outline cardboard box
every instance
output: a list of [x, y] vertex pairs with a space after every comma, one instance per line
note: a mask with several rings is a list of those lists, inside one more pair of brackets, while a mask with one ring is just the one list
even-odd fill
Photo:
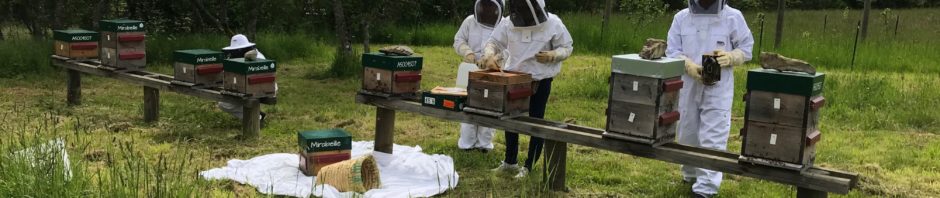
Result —
[[420, 88], [420, 82], [422, 78], [421, 72], [423, 61], [423, 57], [415, 56], [388, 56], [381, 53], [367, 53], [362, 55], [363, 73], [362, 89], [366, 91], [385, 95], [386, 96], [398, 96], [415, 94]]
[[469, 75], [467, 107], [470, 108], [469, 112], [500, 117], [506, 116], [510, 117], [527, 113], [529, 109], [529, 102], [531, 97], [534, 93], [533, 86], [533, 80], [530, 74], [517, 72], [505, 71], [472, 71]]
[[298, 132], [298, 143], [300, 150], [301, 159], [300, 164], [301, 171], [308, 176], [315, 176], [320, 169], [325, 166], [350, 159], [351, 155], [351, 136], [345, 131], [341, 129], [331, 129], [329, 130], [304, 131]]
[[96, 32], [79, 29], [72, 29], [68, 30], [54, 30], [54, 39], [55, 55], [78, 59], [92, 59], [98, 57], [99, 49], [99, 34]]
[[276, 96], [276, 70], [277, 66], [275, 60], [270, 60], [260, 59], [252, 61], [248, 61], [242, 58], [223, 60], [223, 89], [239, 93], [249, 94], [253, 97], [261, 98], [262, 97], [271, 97]]
[[422, 95], [422, 105], [443, 109], [460, 112], [464, 108], [467, 96], [461, 96], [441, 94], [434, 94], [430, 92], [424, 92]]
[[112, 67], [131, 70], [142, 70], [146, 65], [146, 33], [143, 21], [123, 19], [116, 19], [114, 20], [103, 20], [99, 22], [99, 26], [101, 34], [100, 49], [100, 57], [102, 64]]
[[648, 144], [655, 146], [671, 142], [675, 139], [677, 124], [680, 115], [678, 111], [678, 92], [684, 86], [680, 76], [685, 73], [683, 60], [666, 58], [655, 60], [646, 60], [641, 58], [636, 54], [614, 56], [612, 62], [612, 72], [610, 80], [610, 94], [608, 103], [606, 131], [604, 137], [620, 139]]
[[174, 52], [174, 66], [175, 70], [174, 75], [174, 79], [180, 81], [208, 87], [219, 87], [222, 85], [223, 75], [222, 76], [223, 68], [222, 61], [224, 60], [222, 52], [205, 49], [194, 49], [190, 50], [180, 50]]
[[813, 75], [803, 73], [781, 72], [774, 70], [756, 69], [748, 72], [748, 91], [745, 95], [745, 122], [741, 132], [743, 141], [741, 161], [751, 163], [797, 170], [804, 170], [812, 166], [815, 159], [815, 153], [816, 143], [821, 140], [821, 133], [818, 129], [818, 119], [819, 111], [825, 103], [825, 99], [822, 94], [825, 75], [821, 73]]

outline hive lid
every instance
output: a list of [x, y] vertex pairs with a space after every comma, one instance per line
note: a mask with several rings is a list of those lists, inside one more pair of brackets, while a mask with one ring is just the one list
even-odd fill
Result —
[[684, 60], [680, 59], [670, 58], [665, 57], [657, 60], [649, 60], [643, 59], [637, 54], [628, 54], [624, 55], [616, 55], [612, 57], [611, 66], [611, 71], [614, 73], [628, 74], [647, 77], [663, 79], [678, 77], [685, 73], [684, 64]]

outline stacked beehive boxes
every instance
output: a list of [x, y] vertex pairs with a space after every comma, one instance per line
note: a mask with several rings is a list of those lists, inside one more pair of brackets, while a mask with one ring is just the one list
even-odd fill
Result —
[[300, 168], [303, 173], [308, 176], [315, 176], [322, 167], [335, 163], [350, 159], [351, 155], [351, 136], [346, 132], [340, 129], [332, 129], [330, 130], [308, 131], [303, 131], [298, 133], [298, 143], [300, 147]]
[[259, 59], [255, 60], [247, 60], [242, 58], [223, 60], [223, 89], [231, 91], [250, 95], [255, 98], [272, 97], [276, 96], [276, 62], [272, 60]]
[[145, 43], [146, 37], [146, 32], [144, 28], [144, 23], [141, 21], [121, 19], [115, 20], [104, 20], [100, 21], [99, 26], [101, 30], [101, 52], [100, 57], [102, 64], [115, 68], [133, 70], [140, 70], [144, 68], [146, 64], [146, 47]]
[[475, 113], [499, 117], [516, 117], [528, 113], [530, 99], [533, 94], [533, 79], [530, 74], [506, 71], [475, 71], [469, 73], [468, 96], [465, 111]]
[[362, 55], [363, 72], [362, 83], [362, 89], [367, 93], [375, 95], [391, 97], [394, 96], [413, 96], [420, 89], [421, 73], [423, 61], [423, 57], [415, 56], [391, 56], [380, 53], [367, 53]]
[[220, 87], [222, 82], [223, 77], [222, 73], [223, 69], [222, 60], [223, 62], [223, 56], [222, 52], [205, 49], [194, 49], [192, 50], [180, 50], [174, 52], [175, 68], [174, 79], [183, 82], [208, 87]]
[[746, 101], [745, 124], [741, 131], [743, 141], [741, 161], [796, 170], [804, 170], [812, 165], [815, 158], [816, 143], [822, 138], [818, 128], [818, 117], [820, 109], [826, 101], [822, 95], [825, 75], [820, 73], [814, 74], [787, 72], [779, 72], [775, 70], [756, 69], [748, 72]]
[[636, 54], [614, 56], [612, 62], [612, 72], [610, 80], [610, 93], [607, 114], [607, 129], [603, 136], [655, 145], [671, 142], [675, 139], [677, 122], [679, 118], [678, 105], [678, 93], [684, 84], [680, 77], [684, 72], [684, 61], [677, 59], [665, 58], [657, 60], [644, 60]]
[[69, 30], [58, 30], [54, 31], [55, 47], [55, 55], [78, 59], [90, 59], [98, 57], [99, 49], [98, 43], [99, 39], [99, 34], [96, 32], [78, 29], [73, 29]]

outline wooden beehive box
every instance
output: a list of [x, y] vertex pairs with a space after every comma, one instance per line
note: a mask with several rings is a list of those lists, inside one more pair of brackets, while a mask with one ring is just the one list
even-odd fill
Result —
[[222, 61], [224, 60], [222, 52], [205, 49], [194, 49], [190, 50], [179, 50], [174, 52], [174, 79], [180, 81], [196, 85], [208, 87], [220, 87], [222, 84], [223, 74], [222, 76], [223, 68]]
[[255, 98], [272, 97], [276, 96], [276, 62], [272, 60], [259, 59], [252, 61], [245, 60], [244, 58], [237, 58], [235, 59], [227, 59], [223, 61], [223, 89], [239, 93], [248, 94]]
[[367, 53], [362, 55], [363, 72], [362, 83], [362, 90], [368, 93], [375, 95], [388, 97], [397, 96], [414, 96], [419, 90], [422, 77], [421, 73], [423, 61], [423, 57], [417, 56], [391, 56], [380, 53]]
[[816, 143], [821, 139], [821, 134], [818, 128], [818, 117], [820, 108], [825, 104], [825, 99], [822, 95], [825, 75], [821, 73], [813, 75], [803, 73], [781, 72], [774, 70], [756, 69], [748, 72], [748, 76], [745, 113], [745, 123], [741, 131], [743, 141], [741, 161], [758, 164], [797, 170], [804, 170], [812, 166], [815, 156]]
[[351, 159], [351, 138], [350, 134], [343, 130], [339, 129], [329, 129], [331, 130], [303, 131], [298, 133], [298, 144], [300, 147], [300, 168], [303, 173], [308, 176], [315, 176], [322, 167], [335, 163]]
[[620, 139], [648, 144], [655, 146], [671, 142], [675, 139], [677, 124], [679, 114], [677, 106], [678, 102], [678, 91], [684, 86], [680, 76], [684, 73], [684, 64], [682, 60], [667, 58], [656, 60], [646, 60], [641, 58], [636, 54], [614, 56], [612, 62], [612, 72], [610, 80], [610, 93], [607, 114], [607, 127], [603, 137]]
[[68, 30], [58, 30], [54, 31], [54, 39], [55, 55], [78, 59], [92, 59], [98, 57], [99, 49], [99, 35], [97, 32], [79, 29], [72, 29]]
[[521, 116], [528, 113], [530, 98], [534, 94], [533, 87], [533, 79], [531, 74], [518, 72], [504, 71], [474, 71], [469, 73], [468, 91], [468, 99], [464, 111], [497, 117], [506, 118]]
[[142, 21], [123, 19], [118, 19], [114, 20], [103, 20], [99, 22], [99, 26], [101, 34], [100, 45], [100, 57], [102, 64], [116, 68], [132, 70], [142, 70], [146, 65], [146, 47], [145, 43], [146, 37], [146, 32]]

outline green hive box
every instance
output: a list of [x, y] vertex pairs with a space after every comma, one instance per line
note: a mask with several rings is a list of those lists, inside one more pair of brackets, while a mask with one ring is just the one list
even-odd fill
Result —
[[680, 59], [664, 58], [657, 60], [647, 60], [640, 58], [638, 54], [630, 54], [626, 55], [617, 55], [612, 57], [612, 72], [615, 73], [628, 74], [654, 78], [663, 79], [681, 76], [685, 73], [684, 66], [684, 61]]
[[424, 92], [422, 95], [422, 105], [443, 109], [454, 111], [462, 111], [463, 108], [467, 99], [467, 96], [458, 96], [450, 95], [434, 94], [430, 92]]
[[80, 29], [72, 29], [68, 30], [54, 30], [54, 38], [56, 41], [71, 42], [97, 42], [100, 38], [98, 32], [91, 31]]
[[238, 58], [234, 59], [228, 59], [223, 62], [224, 71], [238, 74], [247, 75], [263, 73], [271, 73], [276, 72], [276, 62], [272, 60], [258, 59], [254, 61], [248, 61], [243, 58]]
[[422, 69], [423, 61], [423, 57], [417, 56], [388, 56], [381, 53], [366, 53], [362, 55], [362, 63], [364, 67], [368, 67], [375, 68], [392, 71], [419, 71]]
[[101, 31], [114, 32], [141, 32], [145, 31], [144, 25], [143, 21], [124, 19], [116, 19], [112, 20], [100, 20], [99, 25]]
[[776, 70], [759, 68], [748, 71], [747, 80], [747, 90], [753, 90], [791, 94], [805, 96], [813, 96], [821, 94], [824, 88], [825, 73], [817, 73], [813, 75], [805, 73], [795, 72], [781, 72]]
[[331, 129], [327, 130], [323, 130], [303, 131], [298, 133], [298, 143], [302, 150], [309, 153], [328, 151], [332, 151], [351, 150], [351, 141], [352, 139], [349, 133], [341, 129]]
[[214, 64], [220, 63], [224, 60], [224, 56], [222, 52], [205, 49], [192, 49], [190, 50], [179, 50], [174, 52], [174, 61], [179, 63], [183, 63], [195, 65]]

